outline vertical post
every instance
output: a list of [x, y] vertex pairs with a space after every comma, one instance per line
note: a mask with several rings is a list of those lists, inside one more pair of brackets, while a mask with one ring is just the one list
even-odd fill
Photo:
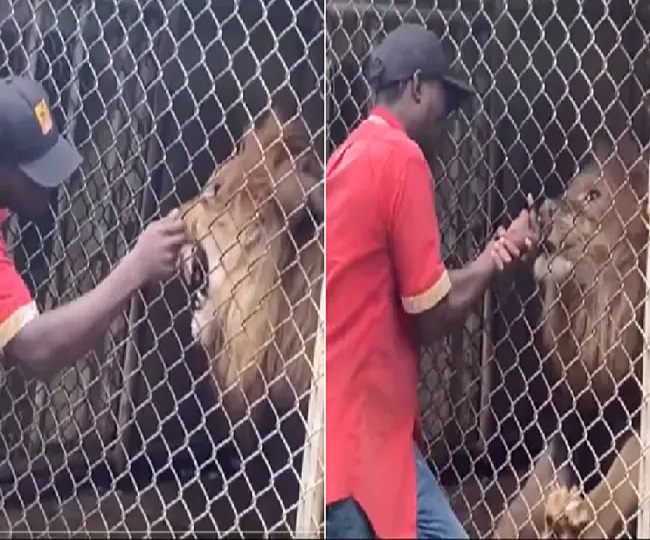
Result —
[[319, 322], [313, 356], [313, 376], [309, 403], [306, 434], [301, 475], [300, 496], [297, 510], [296, 529], [296, 536], [314, 538], [318, 536], [324, 517], [324, 491], [325, 485], [323, 475], [325, 452], [325, 339], [324, 331], [325, 320], [325, 277], [322, 282], [319, 311]]
[[[73, 144], [77, 120], [77, 114], [82, 106], [79, 83], [81, 67], [84, 60], [84, 43], [83, 32], [89, 5], [85, 1], [79, 7], [78, 17], [79, 25], [69, 38], [75, 40], [72, 55], [71, 69], [72, 75], [68, 104], [66, 111], [66, 123], [64, 133]], [[51, 259], [52, 266], [65, 254], [66, 223], [62, 218], [65, 208], [65, 198], [59, 193], [57, 220], [57, 231], [54, 238]], [[44, 308], [51, 308], [55, 306], [56, 300], [64, 291], [64, 274], [63, 269], [59, 269], [54, 277], [50, 280]]]
[[[68, 136], [70, 141], [74, 142], [74, 133], [76, 125], [76, 112], [81, 104], [79, 89], [79, 79], [84, 50], [83, 35], [83, 30], [89, 5], [85, 1], [80, 7], [78, 18], [80, 27], [70, 36], [76, 39], [72, 53], [72, 63], [71, 67], [72, 75], [70, 94], [66, 115], [66, 124], [64, 133]], [[32, 432], [30, 442], [32, 450], [36, 451], [39, 447], [41, 439], [40, 427], [45, 425], [46, 399], [45, 384], [38, 382], [34, 399], [37, 417], [34, 421], [34, 428]], [[50, 261], [51, 267], [55, 266], [56, 261], [63, 257], [65, 250], [65, 221], [60, 219], [64, 212], [65, 198], [59, 193], [57, 217]], [[49, 282], [43, 309], [53, 308], [63, 292], [63, 270], [57, 272]], [[57, 279], [60, 274], [61, 279]]]
[[[494, 308], [492, 292], [488, 290], [485, 294], [483, 300], [483, 322], [480, 379], [479, 436], [481, 445], [489, 441], [492, 435], [494, 418], [491, 409], [491, 393], [493, 385], [494, 350], [493, 337], [493, 320], [492, 313]], [[486, 115], [490, 136], [488, 143], [488, 162], [487, 166], [488, 176], [487, 196], [485, 205], [486, 217], [486, 240], [491, 232], [495, 201], [495, 172], [498, 167], [498, 151], [491, 138], [498, 140], [496, 128], [496, 110], [495, 101], [492, 97], [489, 101]], [[506, 7], [504, 0], [495, 0], [488, 6], [490, 19], [495, 25], [495, 31], [498, 41], [502, 43], [507, 42], [499, 39], [499, 34], [503, 34], [503, 29], [497, 26], [497, 22]], [[488, 58], [488, 64], [493, 75], [496, 73], [495, 63], [492, 58]], [[494, 78], [489, 85], [494, 90], [498, 85], [498, 79]], [[510, 26], [506, 25], [507, 32], [506, 39], [511, 39]]]
[[[480, 373], [480, 397], [479, 420], [479, 445], [482, 445], [491, 438], [492, 424], [492, 418], [490, 408], [490, 396], [492, 389], [492, 361], [494, 350], [492, 332], [492, 293], [489, 289], [485, 294], [483, 300], [483, 322]], [[488, 184], [486, 206], [486, 238], [489, 238], [491, 231], [491, 221], [493, 213], [494, 199], [493, 187]], [[489, 145], [488, 165], [489, 169], [488, 181], [491, 185], [493, 177], [492, 173], [494, 161], [494, 145]]]
[[[25, 440], [26, 445], [30, 452], [37, 453], [42, 438], [41, 433], [44, 418], [45, 406], [47, 391], [47, 384], [39, 380], [33, 381], [33, 393], [32, 418], [28, 434]], [[35, 79], [39, 48], [44, 46], [40, 29], [42, 24], [43, 14], [42, 6], [33, 7], [35, 12], [32, 27], [28, 37], [27, 51], [29, 55], [29, 62], [27, 68], [32, 79]], [[26, 390], [29, 391], [29, 385]]]
[[[490, 439], [492, 432], [492, 414], [490, 408], [490, 397], [493, 383], [492, 376], [493, 366], [492, 362], [494, 351], [492, 331], [493, 327], [492, 312], [494, 308], [493, 303], [492, 290], [487, 290], [483, 299], [483, 320], [482, 343], [480, 373], [479, 443], [483, 444]], [[487, 240], [490, 236], [492, 227], [492, 218], [494, 211], [494, 184], [495, 177], [494, 172], [497, 168], [497, 151], [494, 143], [488, 140], [488, 162], [487, 166], [488, 176], [487, 196], [485, 202], [486, 219], [485, 224], [485, 236]], [[493, 100], [490, 100], [489, 109], [486, 116], [490, 129], [493, 125], [495, 114]], [[496, 133], [491, 128], [489, 133]]]
[[[447, 360], [451, 369], [448, 389], [449, 393], [449, 411], [442, 426], [443, 437], [448, 446], [452, 449], [463, 442], [467, 434], [463, 431], [468, 425], [464, 422], [471, 417], [471, 408], [468, 407], [469, 403], [463, 401], [466, 391], [466, 373], [467, 367], [464, 354], [466, 345], [465, 338], [468, 327], [474, 323], [473, 317], [468, 317], [463, 323], [456, 326], [449, 332], [450, 340], [450, 354]], [[449, 189], [450, 199], [453, 193], [453, 202], [448, 199], [450, 218], [449, 223], [451, 228], [455, 229], [456, 246], [460, 245], [464, 256], [466, 256], [464, 241], [469, 238], [467, 226], [459, 224], [463, 229], [456, 229], [456, 216], [463, 213], [463, 194], [452, 186], [459, 182], [462, 148], [457, 144], [462, 140], [461, 121], [457, 118], [449, 129], [449, 140], [453, 142], [457, 150], [452, 158], [448, 169], [449, 173], [447, 178], [451, 180]], [[431, 393], [435, 395], [436, 389], [430, 388]], [[433, 360], [434, 367], [437, 361], [434, 355]], [[447, 422], [449, 418], [455, 419], [455, 421]]]
[[[116, 444], [111, 452], [111, 464], [119, 471], [125, 471], [128, 464], [128, 458], [132, 449], [133, 407], [136, 403], [138, 385], [137, 376], [139, 365], [137, 334], [127, 341], [123, 364], [123, 390], [118, 404]], [[162, 159], [167, 137], [169, 116], [165, 115], [162, 121], [157, 118], [165, 108], [165, 92], [164, 65], [173, 54], [173, 33], [160, 32], [159, 36], [152, 45], [152, 54], [162, 66], [154, 84], [152, 111], [153, 120], [156, 124], [155, 130], [160, 136], [152, 137], [148, 145], [145, 161], [147, 172], [153, 171]], [[134, 294], [131, 299], [128, 311], [128, 321], [127, 332], [132, 332], [137, 325], [146, 306], [142, 294]], [[140, 215], [143, 222], [155, 211], [156, 200], [152, 184], [143, 193], [140, 210]], [[169, 17], [169, 26], [174, 29], [178, 15]]]
[[[29, 10], [32, 15], [32, 21], [28, 28], [20, 38], [20, 43], [25, 51], [25, 56], [21, 57], [20, 68], [16, 69], [20, 73], [14, 73], [14, 67], [10, 65], [11, 74], [23, 74], [26, 72], [33, 78], [35, 78], [36, 66], [38, 58], [38, 52], [39, 38], [42, 38], [40, 28], [42, 24], [43, 13], [43, 5], [35, 5], [35, 1], [31, 0]], [[19, 232], [18, 221], [18, 217], [16, 213], [11, 213], [8, 220], [9, 227], [8, 229], [7, 242], [11, 245], [15, 240], [15, 236], [19, 236]], [[42, 39], [39, 45], [43, 46]], [[22, 63], [24, 57], [25, 64]]]
[[28, 64], [27, 68], [31, 77], [35, 78], [37, 59], [38, 61], [39, 41], [41, 47], [44, 46], [40, 29], [42, 24], [43, 14], [42, 6], [32, 6], [35, 12], [31, 30], [27, 37], [27, 51], [29, 55]]
[[[650, 486], [650, 457], [648, 450], [650, 439], [650, 368], [650, 321], [650, 249], [646, 248], [645, 283], [646, 287], [644, 313], [644, 344], [642, 357], [643, 367], [643, 396], [641, 412], [641, 430], [640, 434], [642, 450], [639, 472], [639, 513], [637, 523], [637, 538], [650, 538], [650, 499], [648, 495], [648, 486]], [[650, 194], [646, 204], [647, 217], [650, 216]], [[648, 177], [648, 195], [650, 192], [650, 171]], [[650, 151], [643, 157], [650, 162]]]

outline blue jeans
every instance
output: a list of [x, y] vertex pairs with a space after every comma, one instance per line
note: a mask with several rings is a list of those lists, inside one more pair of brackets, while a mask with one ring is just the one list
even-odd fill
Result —
[[[447, 499], [417, 446], [415, 448], [417, 503], [417, 538], [444, 539], [467, 539], [468, 536], [451, 508]], [[374, 532], [365, 513], [352, 497], [332, 504], [326, 508], [326, 539], [335, 539], [354, 538], [358, 539], [375, 538]]]

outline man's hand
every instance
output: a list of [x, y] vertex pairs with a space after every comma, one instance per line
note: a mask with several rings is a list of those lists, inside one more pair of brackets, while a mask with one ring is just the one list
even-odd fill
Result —
[[178, 267], [182, 247], [188, 242], [185, 226], [179, 217], [178, 210], [173, 210], [168, 216], [148, 225], [139, 237], [135, 247], [129, 256], [142, 283], [161, 281], [171, 277]]
[[522, 211], [518, 217], [512, 222], [506, 231], [505, 234], [511, 241], [521, 249], [527, 252], [536, 249], [539, 239], [540, 234], [538, 218], [534, 209], [532, 196], [529, 194], [527, 198], [528, 208]]
[[520, 215], [511, 223], [507, 230], [500, 227], [498, 231], [496, 240], [492, 243], [491, 252], [492, 259], [497, 268], [501, 271], [512, 264], [524, 258], [530, 252], [536, 250], [539, 241], [540, 233], [538, 219], [534, 209], [532, 196], [529, 194], [527, 198], [528, 204], [528, 208], [521, 211]]
[[125, 308], [132, 294], [146, 282], [166, 279], [176, 271], [181, 249], [187, 241], [184, 225], [178, 216], [178, 211], [174, 211], [165, 218], [151, 224], [141, 234], [135, 247], [97, 287], [81, 297], [54, 310], [43, 313], [24, 326], [4, 348], [2, 353], [9, 359], [21, 362], [39, 377], [47, 378], [57, 373], [64, 367], [71, 364], [97, 344], [119, 312]]

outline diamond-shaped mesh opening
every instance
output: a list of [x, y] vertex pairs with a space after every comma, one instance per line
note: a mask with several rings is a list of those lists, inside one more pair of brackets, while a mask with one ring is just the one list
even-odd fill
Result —
[[[323, 354], [317, 339], [323, 266], [324, 16], [322, 2], [285, 0], [199, 1], [19, 0], [0, 5], [0, 74], [28, 74], [42, 82], [51, 100], [54, 120], [85, 157], [80, 170], [51, 197], [50, 211], [31, 222], [12, 215], [4, 232], [10, 253], [41, 311], [52, 310], [98, 285], [135, 243], [145, 226], [180, 205], [206, 225], [178, 275], [161, 284], [149, 284], [133, 296], [93, 351], [48, 383], [32, 380], [19, 367], [4, 366], [0, 396], [2, 531], [39, 535], [126, 532], [228, 535], [309, 533], [319, 528], [322, 510]], [[199, 322], [221, 336], [219, 341], [204, 341], [195, 315], [214, 303], [219, 305]], [[212, 179], [229, 182], [233, 201], [216, 197]], [[273, 140], [259, 140], [261, 128], [269, 118], [277, 120]], [[294, 123], [302, 128], [298, 144], [287, 134]], [[259, 156], [251, 164], [251, 149], [252, 141], [260, 142]], [[200, 253], [211, 267], [199, 269]]]
[[[576, 214], [562, 230], [561, 212], [554, 214], [551, 236], [561, 230], [576, 242], [568, 280], [577, 280], [576, 273], [591, 275], [590, 287], [580, 288], [576, 305], [566, 305], [558, 293], [546, 300], [540, 279], [534, 279], [533, 261], [496, 283], [468, 316], [464, 326], [421, 355], [420, 411], [430, 462], [450, 496], [453, 507], [471, 537], [488, 537], [498, 528], [503, 537], [535, 537], [546, 529], [545, 512], [556, 519], [554, 532], [568, 532], [562, 527], [577, 525], [566, 537], [582, 532], [612, 537], [628, 526], [632, 532], [639, 505], [629, 480], [638, 478], [640, 451], [631, 434], [640, 432], [641, 381], [642, 321], [632, 307], [614, 324], [614, 304], [642, 307], [645, 294], [645, 259], [629, 256], [638, 265], [624, 266], [622, 253], [634, 253], [644, 241], [647, 175], [632, 164], [648, 162], [650, 154], [642, 154], [649, 141], [650, 56], [646, 47], [650, 33], [650, 11], [645, 1], [517, 1], [377, 0], [370, 2], [339, 0], [327, 3], [328, 151], [340, 144], [368, 110], [368, 90], [361, 71], [368, 49], [401, 22], [421, 22], [439, 34], [457, 69], [471, 80], [478, 94], [450, 118], [449, 135], [434, 169], [437, 214], [442, 234], [444, 258], [449, 268], [457, 268], [477, 256], [499, 225], [507, 225], [526, 205], [526, 193], [533, 194], [538, 208], [547, 197], [559, 199], [561, 208]], [[581, 523], [595, 514], [581, 503], [566, 507], [571, 492], [552, 491], [552, 482], [572, 486], [598, 510], [597, 522]], [[623, 159], [622, 169], [592, 166], [597, 135], [610, 144], [598, 157]], [[603, 293], [604, 280], [614, 283], [608, 300], [595, 308], [593, 297]], [[570, 182], [582, 171], [596, 176], [590, 181]], [[523, 527], [532, 515], [540, 532]], [[547, 262], [560, 273], [561, 259]], [[614, 207], [602, 206], [613, 199], [619, 202]], [[515, 516], [516, 524], [510, 528], [508, 516]], [[553, 467], [543, 457], [553, 454]], [[601, 177], [624, 179], [596, 182]]]

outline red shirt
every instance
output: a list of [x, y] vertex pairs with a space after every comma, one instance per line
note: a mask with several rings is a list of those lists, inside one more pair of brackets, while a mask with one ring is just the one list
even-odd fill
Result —
[[[13, 262], [9, 257], [3, 236], [0, 229], [0, 356], [5, 345], [18, 334], [25, 325], [38, 315], [38, 311], [27, 287], [15, 268]], [[0, 208], [0, 228], [7, 217], [7, 210]]]
[[417, 394], [419, 358], [408, 315], [424, 311], [436, 305], [450, 290], [449, 276], [442, 262], [431, 172], [421, 150], [405, 133], [396, 118], [383, 109], [376, 109], [336, 150], [327, 163], [326, 248], [326, 365], [327, 381], [326, 404], [326, 505], [352, 496], [366, 513], [376, 534], [382, 538], [396, 537], [415, 538], [417, 505], [413, 438], [419, 434], [418, 398]]

